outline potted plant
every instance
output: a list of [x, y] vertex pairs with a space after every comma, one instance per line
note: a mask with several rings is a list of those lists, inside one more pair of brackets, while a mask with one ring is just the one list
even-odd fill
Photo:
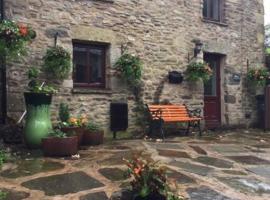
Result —
[[205, 82], [209, 80], [212, 75], [212, 70], [207, 63], [203, 62], [191, 62], [187, 67], [186, 73], [187, 79], [188, 81], [195, 82], [201, 80]]
[[85, 129], [82, 142], [83, 145], [99, 145], [103, 143], [104, 137], [104, 131], [96, 124], [92, 122], [90, 122], [86, 125]]
[[78, 137], [75, 135], [68, 135], [65, 133], [57, 129], [50, 132], [49, 136], [42, 139], [42, 148], [45, 156], [69, 156], [77, 154], [78, 150]]
[[144, 160], [140, 158], [135, 157], [134, 159], [130, 160], [126, 160], [124, 159], [128, 168], [127, 172], [130, 177], [132, 177], [131, 186], [131, 191], [133, 194], [133, 199], [136, 200], [181, 200], [181, 198], [173, 194], [167, 182], [166, 171], [164, 167], [158, 166], [157, 162], [153, 162]]
[[44, 67], [47, 74], [52, 76], [57, 79], [62, 80], [68, 77], [70, 73], [71, 69], [71, 57], [70, 53], [63, 48], [64, 47], [58, 46], [56, 44], [56, 46], [48, 48], [46, 54], [43, 59], [44, 60], [44, 64], [43, 67]]
[[76, 134], [78, 137], [78, 144], [79, 146], [82, 142], [82, 140], [85, 129], [84, 127], [86, 126], [87, 120], [86, 116], [84, 115], [82, 115], [78, 117], [71, 117], [66, 121], [68, 122], [62, 122], [60, 123], [60, 127], [61, 131], [62, 131], [68, 134]]
[[41, 139], [47, 136], [52, 129], [52, 125], [50, 117], [50, 107], [52, 100], [52, 96], [56, 91], [53, 86], [45, 85], [44, 81], [42, 85], [37, 79], [39, 73], [38, 69], [34, 68], [30, 68], [28, 72], [28, 77], [30, 81], [28, 85], [28, 91], [24, 93], [25, 100], [26, 106], [26, 120], [24, 130], [24, 139], [27, 146], [31, 148], [37, 148], [41, 146]]
[[9, 20], [4, 20], [0, 22], [0, 55], [4, 56], [8, 59], [16, 58], [26, 53], [26, 43], [32, 40], [36, 37], [36, 33], [31, 27], [21, 24], [19, 24], [13, 21]]
[[261, 68], [250, 68], [247, 73], [247, 80], [250, 84], [251, 88], [252, 88], [256, 91], [255, 92], [257, 95], [265, 93], [263, 92], [264, 88], [266, 85], [267, 81], [269, 78], [269, 72], [267, 68], [259, 67]]

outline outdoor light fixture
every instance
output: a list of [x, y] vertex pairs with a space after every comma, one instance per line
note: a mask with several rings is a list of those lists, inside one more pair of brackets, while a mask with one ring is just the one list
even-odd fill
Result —
[[193, 40], [193, 41], [195, 44], [194, 53], [194, 57], [198, 57], [196, 56], [201, 52], [203, 45], [203, 43], [199, 40]]

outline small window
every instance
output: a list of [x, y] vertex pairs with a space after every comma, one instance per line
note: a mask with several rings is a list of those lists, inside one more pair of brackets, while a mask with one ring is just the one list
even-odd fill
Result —
[[223, 10], [223, 6], [224, 0], [203, 0], [203, 16], [205, 19], [214, 21], [221, 22], [223, 21], [223, 17], [224, 13]]
[[96, 44], [77, 42], [73, 42], [73, 64], [74, 62], [73, 76], [74, 86], [88, 87], [105, 88], [105, 75], [106, 57], [107, 45], [103, 44]]

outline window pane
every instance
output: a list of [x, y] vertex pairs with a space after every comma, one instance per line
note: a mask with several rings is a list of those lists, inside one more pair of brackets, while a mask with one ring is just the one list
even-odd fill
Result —
[[208, 8], [208, 0], [204, 0], [203, 3], [203, 16], [207, 18], [208, 17], [207, 14], [208, 10], [207, 12]]
[[74, 78], [76, 83], [88, 83], [87, 76], [87, 52], [86, 48], [78, 47], [74, 47], [74, 71], [75, 69]]
[[89, 54], [90, 65], [91, 69], [90, 74], [90, 83], [102, 83], [103, 81], [103, 69], [104, 51], [101, 49], [90, 49]]
[[213, 75], [212, 76], [208, 81], [204, 83], [204, 94], [207, 96], [216, 96], [217, 94], [217, 87], [216, 89], [217, 83], [217, 72], [216, 68], [217, 66], [217, 62], [213, 61], [214, 62], [209, 63], [210, 66], [213, 71]]
[[221, 1], [218, 0], [213, 0], [213, 19], [215, 20], [219, 20], [220, 18], [220, 6], [219, 2]]

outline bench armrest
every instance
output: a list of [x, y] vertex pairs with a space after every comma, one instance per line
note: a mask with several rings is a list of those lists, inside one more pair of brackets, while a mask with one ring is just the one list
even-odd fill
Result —
[[198, 108], [191, 110], [192, 109], [188, 109], [189, 116], [192, 117], [203, 117], [201, 116], [202, 110], [199, 108]]
[[160, 109], [154, 110], [156, 111], [151, 111], [147, 104], [146, 105], [147, 109], [150, 115], [151, 120], [154, 120], [152, 119], [157, 120], [162, 120], [162, 110]]

